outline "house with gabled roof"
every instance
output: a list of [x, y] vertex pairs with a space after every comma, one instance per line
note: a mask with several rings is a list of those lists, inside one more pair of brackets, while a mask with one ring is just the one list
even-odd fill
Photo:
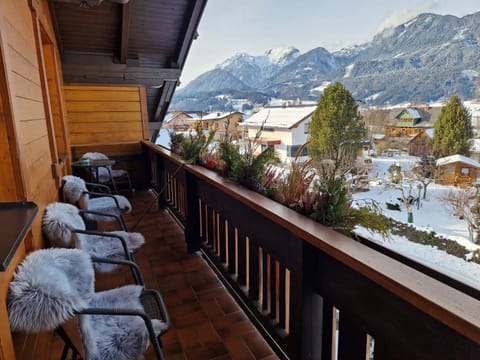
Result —
[[202, 112], [173, 111], [166, 114], [164, 121], [163, 127], [169, 129], [177, 131], [186, 131], [192, 128], [194, 122], [200, 120], [202, 117]]
[[239, 124], [243, 123], [244, 119], [244, 114], [240, 112], [236, 111], [232, 112], [217, 112], [215, 111], [203, 116], [201, 120], [203, 129], [216, 129], [216, 138], [220, 139], [227, 130], [233, 137], [240, 137], [240, 133], [238, 129]]
[[387, 116], [386, 135], [392, 137], [410, 137], [415, 136], [421, 132], [433, 128], [434, 124], [439, 116], [441, 109], [440, 107], [431, 107], [427, 105], [423, 107], [408, 107], [401, 110], [397, 108], [391, 110]]
[[436, 168], [437, 170], [435, 182], [440, 184], [464, 187], [468, 186], [477, 182], [477, 172], [480, 167], [480, 163], [468, 157], [457, 154], [437, 159], [436, 164]]
[[408, 153], [412, 156], [423, 157], [431, 155], [433, 146], [432, 144], [433, 134], [433, 129], [426, 129], [418, 133], [409, 141], [408, 146]]
[[[308, 105], [310, 106], [288, 106], [264, 108], [246, 120], [244, 125], [248, 139], [254, 139], [261, 129], [259, 140], [262, 148], [270, 147], [274, 147], [281, 161], [290, 161], [295, 158], [298, 152], [307, 141], [309, 132], [309, 125], [316, 106]], [[305, 147], [300, 157], [306, 160], [308, 155]]]

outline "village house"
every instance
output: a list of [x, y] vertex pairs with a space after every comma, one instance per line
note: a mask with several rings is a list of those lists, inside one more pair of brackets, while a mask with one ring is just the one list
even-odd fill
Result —
[[435, 182], [441, 184], [465, 187], [477, 182], [477, 172], [480, 167], [480, 163], [472, 159], [462, 155], [457, 154], [437, 159], [436, 165], [437, 169]]
[[194, 122], [200, 120], [202, 117], [202, 112], [193, 112], [177, 111], [173, 111], [166, 114], [163, 125], [163, 128], [170, 129], [176, 131], [187, 131], [192, 128]]
[[[246, 120], [244, 126], [245, 126], [248, 139], [254, 139], [259, 131], [261, 130], [259, 141], [262, 150], [268, 147], [274, 147], [281, 161], [290, 161], [296, 158], [298, 152], [308, 139], [309, 128], [309, 124], [316, 106], [283, 106], [281, 107], [272, 107], [263, 109]], [[307, 160], [307, 151], [305, 147], [300, 157], [301, 160]]]
[[423, 107], [409, 107], [401, 110], [397, 109], [392, 109], [387, 116], [386, 135], [390, 137], [412, 137], [428, 129], [432, 128], [439, 115], [441, 108], [439, 107], [431, 107], [427, 105]]
[[431, 155], [433, 147], [432, 145], [433, 133], [433, 129], [426, 129], [418, 133], [409, 141], [408, 146], [408, 154], [411, 156], [416, 156], [422, 158]]
[[[222, 138], [223, 134], [227, 131], [234, 137], [240, 138], [241, 134], [238, 129], [239, 124], [243, 123], [243, 113], [236, 111], [234, 112], [213, 112], [206, 115], [201, 119], [203, 129], [215, 129], [216, 133], [216, 138], [218, 139]], [[226, 127], [228, 122], [228, 128]]]

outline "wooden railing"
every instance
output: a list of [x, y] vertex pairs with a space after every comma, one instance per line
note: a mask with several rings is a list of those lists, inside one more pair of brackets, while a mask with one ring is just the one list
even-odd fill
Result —
[[152, 183], [161, 193], [162, 202], [174, 212], [185, 229], [185, 237], [189, 251], [201, 250], [280, 357], [294, 359], [369, 359], [372, 353], [375, 359], [480, 359], [480, 301], [394, 259], [317, 223], [271, 200], [237, 185], [202, 167], [188, 165], [168, 151], [144, 141], [145, 150], [148, 154]]

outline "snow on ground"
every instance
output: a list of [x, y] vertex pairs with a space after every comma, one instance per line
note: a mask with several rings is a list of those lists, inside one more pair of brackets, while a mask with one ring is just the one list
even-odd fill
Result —
[[[386, 247], [453, 277], [476, 288], [480, 288], [480, 265], [462, 259], [430, 246], [414, 243], [400, 236], [392, 236], [391, 240], [386, 241], [377, 235], [371, 233], [364, 229], [359, 229], [358, 234], [381, 243]], [[431, 183], [427, 188], [427, 196], [425, 200], [421, 200], [419, 208], [414, 204], [413, 209], [413, 215], [414, 221], [412, 225], [422, 230], [432, 231], [449, 239], [457, 241], [463, 246], [472, 251], [480, 248], [480, 246], [469, 241], [469, 235], [466, 222], [454, 216], [445, 204], [440, 199], [441, 195], [447, 193], [454, 188]], [[379, 204], [387, 217], [407, 223], [407, 213], [403, 205], [401, 205], [402, 211], [387, 210], [385, 201], [400, 203], [397, 198], [401, 197], [400, 190], [392, 189], [386, 189], [385, 184], [389, 178], [388, 168], [391, 164], [395, 163], [401, 166], [403, 171], [410, 169], [417, 159], [405, 156], [406, 157], [383, 157], [373, 158], [373, 167], [369, 174], [370, 182], [369, 191], [354, 194], [354, 199], [375, 199]], [[414, 197], [418, 196], [418, 189], [414, 188], [412, 193]]]

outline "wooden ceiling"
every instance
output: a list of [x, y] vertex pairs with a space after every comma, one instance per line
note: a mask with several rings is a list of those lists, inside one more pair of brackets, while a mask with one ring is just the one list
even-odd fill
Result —
[[152, 122], [161, 122], [166, 112], [179, 78], [192, 42], [196, 37], [198, 24], [206, 4], [206, 0], [49, 0], [50, 10], [52, 15], [62, 60], [65, 83], [137, 84], [145, 84], [147, 91], [149, 119]]

